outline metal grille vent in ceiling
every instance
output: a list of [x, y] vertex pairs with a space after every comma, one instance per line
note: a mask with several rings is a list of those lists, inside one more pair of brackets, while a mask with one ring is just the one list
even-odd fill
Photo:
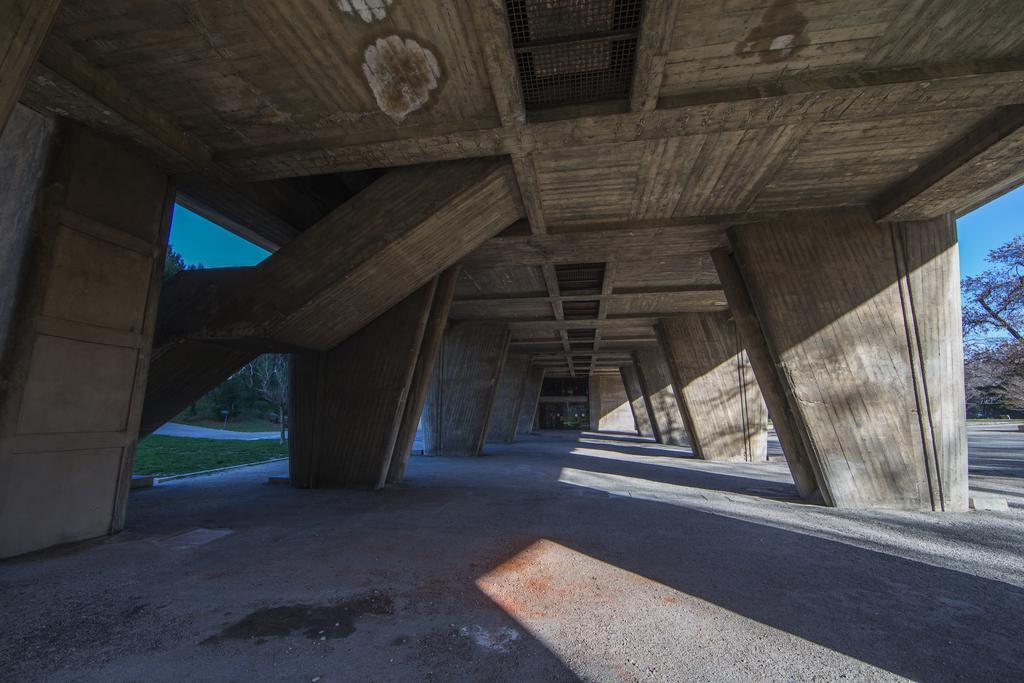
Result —
[[600, 301], [563, 301], [562, 305], [565, 319], [570, 320], [593, 319], [597, 318], [599, 311]]
[[556, 274], [560, 292], [564, 294], [570, 293], [591, 292], [599, 293], [602, 289], [604, 279], [605, 263], [581, 263], [579, 264], [564, 264], [555, 266]]
[[532, 109], [628, 98], [632, 80], [643, 7], [642, 0], [505, 0], [525, 107]]

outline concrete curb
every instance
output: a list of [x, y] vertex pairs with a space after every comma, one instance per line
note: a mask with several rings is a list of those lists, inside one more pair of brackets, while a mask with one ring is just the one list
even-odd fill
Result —
[[154, 479], [154, 484], [196, 477], [223, 472], [275, 462], [286, 461], [288, 457], [281, 457], [267, 460], [215, 469], [189, 473], [159, 477]]

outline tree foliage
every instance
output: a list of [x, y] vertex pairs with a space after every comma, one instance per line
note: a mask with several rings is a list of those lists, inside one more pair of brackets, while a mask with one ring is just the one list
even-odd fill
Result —
[[265, 401], [273, 405], [277, 410], [280, 429], [280, 442], [285, 444], [285, 413], [290, 397], [288, 357], [282, 354], [264, 354], [245, 366], [240, 373], [244, 379], [246, 385], [255, 392]]
[[968, 403], [975, 406], [1008, 410], [1024, 410], [1024, 235], [1019, 235], [1009, 242], [989, 253], [988, 262], [993, 266], [978, 276], [965, 278], [962, 282], [966, 352], [965, 372], [967, 385]]
[[183, 257], [169, 245], [165, 254], [163, 278], [164, 282], [168, 280], [179, 272], [186, 270], [202, 269], [204, 266], [201, 264], [196, 265], [186, 264]]

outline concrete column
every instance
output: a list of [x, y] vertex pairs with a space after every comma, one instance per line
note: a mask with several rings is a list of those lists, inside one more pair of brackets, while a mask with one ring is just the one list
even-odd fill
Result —
[[502, 372], [486, 441], [511, 443], [515, 439], [523, 398], [523, 393], [531, 363], [530, 357], [525, 354], [509, 354]]
[[765, 401], [795, 484], [801, 497], [809, 501], [820, 497], [816, 475], [787, 398], [783, 379], [771, 356], [745, 284], [732, 255], [727, 249], [717, 249], [712, 254], [737, 330], [745, 348]]
[[634, 364], [637, 369], [638, 378], [651, 416], [656, 439], [663, 444], [684, 446], [688, 445], [685, 423], [676, 398], [671, 371], [660, 346], [643, 347], [634, 353]]
[[68, 126], [55, 134], [53, 123], [19, 106], [0, 142], [0, 216], [3, 232], [3, 269], [0, 273], [3, 324], [0, 397], [0, 556], [4, 557], [118, 531], [122, 527], [139, 426], [165, 248], [174, 195], [169, 179], [149, 164], [111, 142], [83, 128]]
[[739, 226], [730, 231], [730, 242], [772, 358], [785, 385], [785, 393], [826, 502], [841, 507], [870, 507], [924, 510], [964, 510], [967, 502], [967, 471], [957, 237], [955, 223], [950, 217], [912, 223], [875, 223], [865, 212], [850, 211], [800, 213], [784, 222]]
[[534, 430], [545, 371], [544, 367], [532, 366], [529, 372], [523, 391], [522, 404], [517, 432], [519, 434], [525, 434]]
[[292, 355], [289, 461], [291, 484], [303, 488], [360, 487], [376, 489], [384, 486], [402, 423], [406, 403], [432, 305], [437, 280], [423, 287], [329, 352], [299, 352]]
[[457, 282], [459, 266], [454, 266], [439, 276], [438, 281], [412, 381], [387, 478], [387, 484], [399, 483], [403, 480], [423, 412], [431, 380], [440, 351]]
[[482, 450], [497, 392], [499, 380], [507, 355], [510, 337], [507, 325], [500, 323], [455, 321], [451, 323], [445, 335], [425, 405], [423, 424], [425, 451], [427, 455], [450, 456], [478, 456]]
[[767, 409], [732, 319], [727, 312], [715, 313], [689, 313], [663, 319], [657, 328], [660, 343], [670, 366], [677, 398], [687, 424], [692, 448], [698, 457], [708, 460], [762, 462], [767, 461]]
[[630, 405], [639, 436], [654, 437], [655, 434], [650, 413], [640, 383], [635, 365], [631, 364], [620, 368], [620, 374]]
[[590, 374], [589, 382], [592, 430], [596, 431], [633, 433], [637, 432], [629, 400], [619, 372], [599, 372]]

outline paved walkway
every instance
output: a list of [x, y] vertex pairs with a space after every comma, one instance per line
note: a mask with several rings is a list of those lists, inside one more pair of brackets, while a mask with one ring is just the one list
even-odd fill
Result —
[[[380, 491], [304, 490], [266, 483], [269, 475], [287, 472], [286, 462], [269, 463], [131, 492], [126, 531], [112, 538], [0, 563], [0, 605], [17, 605], [0, 619], [0, 669], [5, 680], [306, 680], [446, 681], [901, 680], [1024, 680], [1024, 643], [1019, 625], [1024, 603], [1024, 510], [938, 514], [830, 509], [798, 503], [785, 463], [712, 463], [692, 459], [686, 449], [665, 447], [634, 436], [586, 433], [541, 433], [507, 444], [488, 444], [482, 458], [412, 458], [404, 484]], [[977, 473], [996, 464], [972, 461], [971, 486], [1020, 486], [1013, 463], [1024, 451], [1024, 434], [972, 428], [972, 449], [982, 442], [1003, 452], [997, 476]]]
[[260, 432], [243, 432], [209, 428], [173, 423], [168, 423], [154, 431], [157, 435], [192, 438], [199, 438], [221, 440], [231, 440], [252, 441], [278, 439], [280, 435], [278, 431]]

